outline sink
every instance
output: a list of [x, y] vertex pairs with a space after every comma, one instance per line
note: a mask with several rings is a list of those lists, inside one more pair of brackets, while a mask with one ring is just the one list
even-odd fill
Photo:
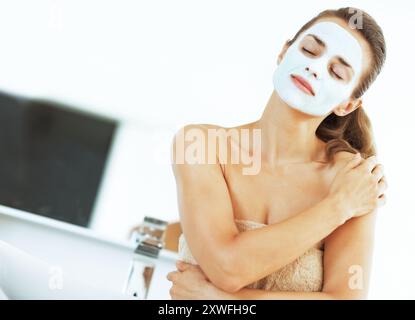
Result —
[[[170, 299], [169, 291], [170, 283], [166, 278], [167, 273], [175, 269], [175, 262], [177, 258], [177, 253], [163, 249], [159, 253], [158, 257], [150, 257], [135, 253], [136, 245], [127, 241], [121, 241], [105, 237], [91, 230], [7, 207], [0, 206], [0, 287], [9, 298], [16, 299]], [[134, 295], [126, 289], [130, 281], [135, 281], [138, 286], [142, 283], [144, 292]], [[150, 270], [150, 284], [146, 283], [144, 278], [139, 278]], [[143, 272], [136, 272], [141, 265]]]

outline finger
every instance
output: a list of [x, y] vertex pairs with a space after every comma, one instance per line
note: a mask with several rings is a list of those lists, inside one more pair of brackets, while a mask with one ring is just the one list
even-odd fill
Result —
[[178, 270], [183, 271], [184, 271], [190, 268], [192, 265], [188, 263], [186, 263], [182, 261], [178, 260], [177, 262], [176, 260], [176, 266]]
[[178, 275], [181, 272], [177, 271], [171, 271], [173, 272], [169, 272], [166, 277], [169, 281], [174, 281], [176, 280]]
[[377, 206], [379, 207], [385, 205], [386, 201], [386, 196], [387, 195], [383, 194], [382, 195], [378, 197], [377, 202]]
[[345, 166], [345, 168], [346, 170], [355, 168], [355, 167], [359, 165], [362, 160], [360, 153], [356, 153], [347, 163]]
[[374, 177], [377, 180], [375, 181], [380, 181], [383, 177], [384, 176], [383, 167], [381, 164], [377, 164], [373, 170], [372, 173]]
[[375, 155], [370, 157], [368, 157], [363, 163], [362, 161], [362, 165], [364, 165], [366, 170], [369, 172], [372, 172], [374, 168], [378, 163], [377, 157]]
[[379, 182], [378, 185], [378, 194], [379, 196], [385, 193], [385, 192], [387, 188], [387, 184], [386, 180], [382, 178]]

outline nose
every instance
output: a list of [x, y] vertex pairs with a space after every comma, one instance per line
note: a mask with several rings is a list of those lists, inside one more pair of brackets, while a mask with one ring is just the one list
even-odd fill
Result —
[[318, 77], [317, 73], [313, 70], [312, 70], [308, 67], [305, 68], [305, 69], [308, 73], [312, 74], [312, 75], [316, 80]]

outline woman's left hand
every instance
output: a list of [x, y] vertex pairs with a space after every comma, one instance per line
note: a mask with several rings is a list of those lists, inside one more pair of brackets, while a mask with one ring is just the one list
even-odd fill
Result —
[[172, 282], [172, 286], [169, 292], [172, 299], [175, 300], [212, 300], [225, 299], [226, 293], [213, 285], [207, 278], [199, 266], [186, 263], [181, 261], [176, 262], [177, 271], [170, 272], [167, 276], [167, 279]]

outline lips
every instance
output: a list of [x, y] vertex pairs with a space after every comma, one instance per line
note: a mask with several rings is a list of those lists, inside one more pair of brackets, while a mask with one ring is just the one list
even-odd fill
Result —
[[310, 95], [315, 96], [314, 90], [313, 89], [311, 85], [305, 79], [300, 76], [292, 74], [290, 75], [292, 80], [297, 87], [304, 92]]

